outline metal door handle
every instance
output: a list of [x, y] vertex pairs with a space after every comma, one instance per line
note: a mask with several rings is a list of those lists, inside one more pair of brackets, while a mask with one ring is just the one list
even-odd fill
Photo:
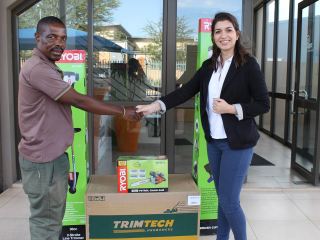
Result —
[[[305, 109], [304, 112], [294, 112], [294, 107], [295, 95], [297, 91], [293, 90], [291, 90], [290, 93], [292, 97], [291, 108], [291, 109], [290, 113], [293, 114], [305, 114]], [[308, 99], [308, 94], [306, 90], [300, 90], [298, 91], [299, 95], [301, 93], [303, 93], [305, 101], [306, 100]]]
[[305, 100], [308, 100], [308, 94], [306, 90], [299, 90], [299, 94], [302, 93], [303, 93]]
[[291, 102], [291, 109], [290, 114], [295, 114], [294, 109], [294, 105], [295, 95], [296, 91], [295, 90], [291, 90], [290, 93], [291, 97], [292, 95]]

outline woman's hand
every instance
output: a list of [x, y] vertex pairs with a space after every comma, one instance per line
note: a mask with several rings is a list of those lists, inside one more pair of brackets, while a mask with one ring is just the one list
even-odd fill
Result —
[[151, 114], [157, 112], [161, 110], [161, 107], [159, 102], [153, 102], [153, 103], [146, 105], [140, 105], [136, 106], [136, 112], [139, 113], [143, 113], [143, 115], [146, 115]]
[[124, 107], [123, 110], [123, 118], [129, 121], [140, 121], [143, 116], [143, 114], [141, 113], [137, 113], [135, 107], [131, 106], [127, 107]]
[[218, 114], [237, 114], [235, 106], [233, 105], [228, 104], [225, 100], [221, 99], [214, 99], [213, 102], [213, 112], [217, 113]]

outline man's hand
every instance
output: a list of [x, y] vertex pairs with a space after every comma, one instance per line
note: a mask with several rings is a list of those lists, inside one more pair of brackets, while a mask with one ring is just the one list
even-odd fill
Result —
[[146, 105], [140, 105], [136, 106], [136, 112], [138, 113], [142, 113], [144, 115], [153, 114], [151, 113], [157, 112], [161, 110], [161, 107], [159, 102], [153, 102], [153, 103]]
[[131, 121], [140, 121], [143, 116], [143, 114], [141, 113], [136, 112], [136, 110], [134, 106], [130, 106], [128, 107], [124, 107], [124, 119]]

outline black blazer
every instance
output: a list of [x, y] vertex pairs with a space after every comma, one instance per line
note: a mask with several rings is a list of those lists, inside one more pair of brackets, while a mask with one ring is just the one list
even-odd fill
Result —
[[[248, 55], [245, 64], [237, 68], [233, 59], [225, 79], [222, 89], [220, 97], [230, 104], [241, 104], [243, 112], [243, 120], [239, 121], [235, 115], [231, 114], [221, 114], [228, 142], [231, 148], [236, 149], [240, 149], [252, 147], [257, 143], [259, 136], [254, 118], [256, 116], [268, 112], [270, 108], [270, 104], [266, 84], [258, 63], [254, 57]], [[200, 106], [201, 120], [206, 140], [211, 141], [209, 122], [206, 110], [208, 91], [208, 86], [213, 70], [211, 59], [207, 59], [203, 64], [190, 81], [179, 89], [159, 99], [166, 105], [167, 110], [176, 106], [184, 102], [200, 92]]]

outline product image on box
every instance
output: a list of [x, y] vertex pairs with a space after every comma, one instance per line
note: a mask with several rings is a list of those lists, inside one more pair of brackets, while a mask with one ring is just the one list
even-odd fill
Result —
[[[150, 177], [148, 178], [146, 178], [145, 174], [143, 175], [139, 175], [139, 177], [141, 176], [145, 176], [141, 178], [144, 179], [136, 182], [134, 182], [129, 186], [134, 187], [139, 186], [143, 184], [145, 184], [151, 182], [153, 184], [158, 184], [164, 181], [166, 181], [166, 179], [163, 173], [157, 173], [153, 171], [150, 171]], [[135, 172], [137, 170], [131, 170], [132, 173], [129, 175], [131, 179], [140, 179], [136, 177]], [[142, 171], [145, 172], [145, 170]]]
[[118, 184], [118, 192], [126, 193], [149, 192], [164, 192], [168, 191], [168, 159], [164, 156], [120, 156], [117, 162]]

